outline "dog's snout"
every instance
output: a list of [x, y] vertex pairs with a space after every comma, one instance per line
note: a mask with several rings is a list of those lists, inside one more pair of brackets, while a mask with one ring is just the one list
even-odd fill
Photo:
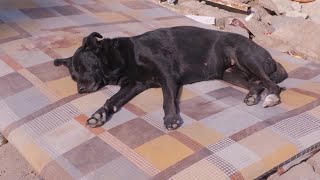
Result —
[[80, 86], [78, 89], [79, 94], [80, 93], [84, 93], [85, 91], [85, 87], [84, 86]]

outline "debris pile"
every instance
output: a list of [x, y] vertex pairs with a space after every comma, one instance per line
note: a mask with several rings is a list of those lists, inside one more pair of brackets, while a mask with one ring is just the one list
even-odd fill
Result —
[[261, 45], [266, 47], [273, 48], [292, 55], [306, 59], [320, 61], [320, 32], [320, 0], [166, 0], [160, 0], [162, 5], [172, 10], [182, 13], [195, 20], [206, 24], [210, 23], [219, 30], [232, 32], [240, 34], [250, 38]]

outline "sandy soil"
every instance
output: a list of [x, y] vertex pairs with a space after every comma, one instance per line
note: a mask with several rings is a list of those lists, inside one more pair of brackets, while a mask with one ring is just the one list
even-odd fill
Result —
[[0, 149], [0, 180], [40, 180], [41, 178], [33, 169], [17, 150], [9, 143], [6, 144], [1, 146]]

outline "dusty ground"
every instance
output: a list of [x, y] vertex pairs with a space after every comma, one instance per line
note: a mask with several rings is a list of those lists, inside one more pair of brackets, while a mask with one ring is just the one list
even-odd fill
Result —
[[41, 178], [15, 148], [9, 143], [6, 144], [1, 146], [0, 149], [0, 180], [40, 180]]

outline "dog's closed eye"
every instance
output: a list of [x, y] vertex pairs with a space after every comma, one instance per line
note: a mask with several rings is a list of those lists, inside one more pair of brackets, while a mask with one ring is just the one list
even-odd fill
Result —
[[71, 76], [72, 80], [77, 81], [77, 78], [73, 75]]

